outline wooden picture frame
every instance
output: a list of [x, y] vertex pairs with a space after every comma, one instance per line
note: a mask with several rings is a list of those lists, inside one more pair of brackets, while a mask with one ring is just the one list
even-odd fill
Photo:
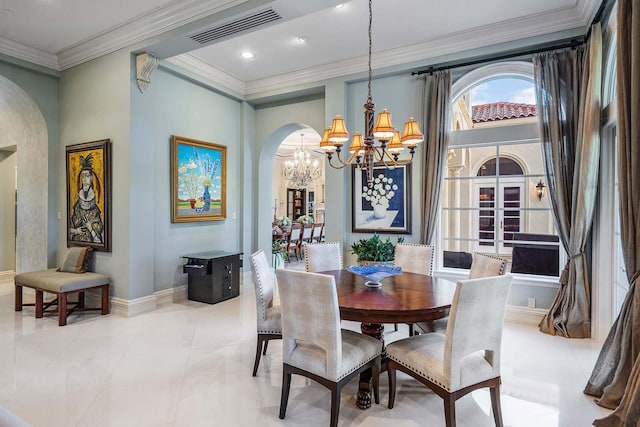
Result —
[[226, 146], [173, 135], [171, 135], [171, 222], [175, 223], [222, 220], [226, 220], [226, 184], [227, 150]]
[[91, 246], [95, 251], [111, 252], [111, 141], [107, 139], [66, 146], [67, 232], [67, 247], [78, 246]]
[[352, 169], [352, 232], [370, 232], [400, 234], [411, 234], [411, 171], [410, 164], [388, 168], [383, 163], [376, 163], [373, 168], [374, 184], [373, 188], [368, 187], [367, 182], [366, 171], [353, 164]]

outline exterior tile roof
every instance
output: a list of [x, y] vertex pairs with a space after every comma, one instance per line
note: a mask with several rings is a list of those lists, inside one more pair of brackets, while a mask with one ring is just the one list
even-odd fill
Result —
[[502, 102], [494, 102], [496, 103], [481, 104], [472, 106], [472, 119], [473, 123], [485, 122], [502, 120], [529, 117], [536, 117], [536, 104], [529, 104]]

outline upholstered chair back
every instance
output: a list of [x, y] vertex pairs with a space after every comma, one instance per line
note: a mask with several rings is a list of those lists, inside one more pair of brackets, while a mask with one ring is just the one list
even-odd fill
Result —
[[478, 278], [502, 275], [506, 274], [508, 262], [508, 260], [495, 256], [479, 253], [474, 253], [469, 275], [468, 279], [474, 279]]
[[257, 318], [258, 330], [261, 330], [267, 318], [267, 310], [273, 306], [275, 283], [276, 279], [268, 259], [263, 250], [257, 250], [251, 257], [251, 263], [255, 292], [257, 312]]
[[312, 241], [316, 242], [320, 242], [322, 229], [323, 225], [322, 223], [316, 223], [313, 228], [312, 237]]
[[335, 281], [333, 276], [291, 270], [277, 269], [277, 276], [282, 314], [283, 356], [283, 363], [291, 365], [323, 377], [333, 381], [339, 381], [342, 359], [342, 346], [339, 311]]
[[305, 268], [307, 272], [318, 272], [334, 270], [341, 270], [343, 267], [341, 244], [336, 242], [326, 242], [321, 243], [314, 243], [306, 245], [305, 254]]
[[[505, 275], [458, 281], [450, 311], [444, 347], [443, 364], [444, 377], [449, 381], [448, 387], [450, 391], [461, 389], [469, 384], [500, 376], [500, 353], [505, 310], [512, 279], [512, 275]], [[480, 351], [484, 351], [484, 357], [470, 367], [468, 356]]]
[[402, 243], [398, 243], [395, 248], [394, 261], [394, 266], [400, 266], [404, 272], [433, 276], [434, 245], [426, 245]]

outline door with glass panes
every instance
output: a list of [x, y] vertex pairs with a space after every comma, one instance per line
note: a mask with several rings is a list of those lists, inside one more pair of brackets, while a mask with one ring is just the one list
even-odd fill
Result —
[[495, 180], [488, 180], [475, 183], [475, 203], [478, 213], [475, 227], [477, 240], [475, 250], [479, 252], [494, 253], [501, 255], [510, 255], [514, 233], [520, 232], [524, 227], [521, 211], [523, 204], [523, 193], [524, 181], [520, 179], [506, 179], [502, 176], [500, 181], [497, 185]]

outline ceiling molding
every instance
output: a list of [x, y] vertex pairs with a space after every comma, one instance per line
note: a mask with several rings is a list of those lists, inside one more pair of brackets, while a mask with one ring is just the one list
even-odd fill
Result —
[[46, 67], [58, 71], [60, 71], [58, 60], [56, 55], [6, 39], [0, 37], [0, 53], [22, 60]]
[[106, 31], [96, 36], [64, 49], [58, 53], [58, 59], [61, 69], [66, 69], [126, 47], [174, 29], [178, 27], [208, 16], [226, 9], [246, 2], [248, 0], [188, 0], [190, 1], [173, 2], [166, 6], [154, 10], [149, 13], [136, 17], [121, 25]]
[[580, 17], [583, 19], [585, 27], [589, 27], [597, 12], [599, 8], [601, 3], [607, 0], [583, 0], [578, 2], [580, 6], [579, 13]]
[[[566, 8], [559, 11], [538, 14], [533, 17], [520, 18], [475, 28], [471, 30], [459, 32], [425, 42], [373, 54], [372, 62], [375, 69], [383, 68], [427, 59], [514, 41], [513, 34], [518, 34], [519, 40], [577, 28], [583, 28], [584, 22], [581, 17], [576, 17], [572, 12], [574, 8]], [[322, 80], [363, 72], [367, 70], [367, 57], [363, 56], [258, 80], [246, 82], [246, 95], [252, 95], [263, 92], [271, 91]]]
[[243, 81], [205, 62], [193, 54], [186, 53], [165, 60], [169, 62], [208, 80], [224, 86], [244, 96], [246, 93], [246, 86]]

